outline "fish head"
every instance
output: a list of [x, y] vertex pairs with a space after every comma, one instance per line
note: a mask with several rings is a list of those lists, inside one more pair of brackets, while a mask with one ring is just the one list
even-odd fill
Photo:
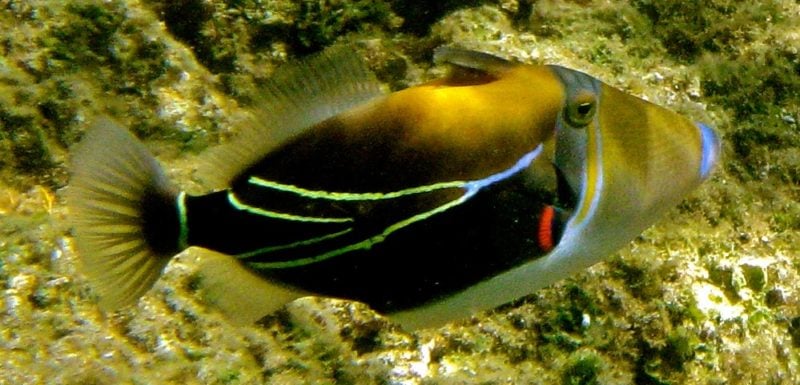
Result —
[[663, 212], [674, 206], [711, 174], [720, 154], [720, 142], [714, 131], [703, 123], [696, 123], [676, 113], [616, 89], [584, 73], [557, 66], [550, 66], [564, 87], [564, 100], [556, 125], [553, 165], [558, 176], [557, 203], [569, 214], [558, 245], [548, 256], [554, 260], [569, 259], [569, 270], [582, 269], [620, 248], [655, 222]]

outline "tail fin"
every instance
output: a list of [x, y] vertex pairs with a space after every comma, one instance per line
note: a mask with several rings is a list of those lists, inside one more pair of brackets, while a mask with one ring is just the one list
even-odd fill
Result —
[[98, 118], [74, 152], [71, 167], [71, 180], [67, 193], [69, 216], [74, 229], [76, 246], [83, 264], [83, 270], [89, 277], [99, 297], [100, 307], [105, 310], [112, 310], [132, 303], [153, 286], [171, 256], [179, 251], [180, 220], [176, 202], [178, 195], [165, 178], [156, 160], [144, 146], [126, 130], [108, 118]]

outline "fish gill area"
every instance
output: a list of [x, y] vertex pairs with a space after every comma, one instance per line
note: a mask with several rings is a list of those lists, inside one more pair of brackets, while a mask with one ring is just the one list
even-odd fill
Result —
[[[553, 0], [450, 0], [430, 3], [418, 0], [178, 0], [72, 0], [61, 2], [0, 0], [0, 316], [0, 384], [649, 384], [800, 384], [800, 2], [788, 0], [755, 1]], [[135, 305], [112, 314], [102, 314], [78, 265], [64, 200], [70, 150], [97, 114], [111, 115], [144, 141], [176, 181], [189, 191], [202, 191], [188, 173], [202, 152], [230, 135], [240, 114], [258, 100], [257, 87], [282, 63], [317, 52], [331, 44], [349, 44], [362, 54], [379, 79], [395, 91], [444, 73], [430, 63], [433, 48], [452, 44], [526, 62], [558, 64], [582, 70], [620, 89], [716, 127], [723, 140], [723, 160], [710, 180], [630, 245], [594, 267], [506, 306], [437, 328], [407, 332], [359, 303], [321, 298], [302, 298], [253, 325], [234, 325], [208, 306], [194, 262], [201, 252], [191, 249], [172, 260], [155, 288]]]

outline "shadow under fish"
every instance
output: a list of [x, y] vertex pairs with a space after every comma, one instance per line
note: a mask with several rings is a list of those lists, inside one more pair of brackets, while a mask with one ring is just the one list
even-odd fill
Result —
[[299, 296], [318, 295], [361, 301], [409, 328], [432, 326], [506, 303], [591, 265], [628, 243], [708, 176], [718, 159], [721, 144], [712, 129], [611, 87], [583, 73], [562, 67], [523, 65], [483, 53], [447, 47], [435, 51], [435, 61], [452, 65], [449, 76], [387, 95], [356, 54], [340, 46], [276, 72], [243, 130], [231, 141], [209, 151], [199, 175], [215, 191], [196, 197], [172, 187], [149, 151], [126, 130], [108, 118], [98, 118], [74, 153], [68, 199], [78, 252], [104, 309], [111, 310], [133, 303], [155, 283], [170, 258], [193, 245], [228, 255], [215, 260], [231, 262], [218, 273], [243, 267], [258, 290], [243, 280], [224, 278], [253, 303], [251, 314], [266, 315]]

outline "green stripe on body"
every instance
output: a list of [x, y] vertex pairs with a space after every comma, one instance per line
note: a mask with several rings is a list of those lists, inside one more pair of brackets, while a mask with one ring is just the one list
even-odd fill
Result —
[[242, 202], [238, 199], [233, 191], [228, 191], [228, 200], [231, 205], [238, 210], [245, 211], [252, 214], [271, 218], [292, 221], [316, 223], [343, 223], [354, 222], [353, 218], [334, 217], [334, 218], [303, 216], [272, 211], [248, 205]]
[[262, 254], [282, 250], [305, 246], [311, 245], [317, 243], [344, 235], [352, 231], [352, 227], [345, 230], [317, 237], [282, 245], [265, 247], [248, 252], [236, 255], [236, 258], [241, 259], [247, 259]]
[[[362, 193], [332, 192], [320, 190], [311, 190], [291, 185], [266, 180], [252, 175], [248, 180], [250, 184], [278, 191], [290, 193], [309, 199], [319, 199], [335, 201], [371, 201], [386, 200], [448, 189], [465, 189], [469, 182], [459, 181], [451, 181], [416, 187], [385, 193]], [[315, 256], [288, 261], [276, 262], [258, 262], [248, 263], [252, 267], [258, 269], [277, 269], [299, 267], [319, 262], [353, 251], [371, 248], [374, 245], [384, 241], [386, 237], [400, 229], [433, 216], [466, 201], [472, 194], [466, 193], [460, 198], [433, 209], [413, 216], [389, 226], [381, 233], [356, 243]], [[333, 238], [350, 231], [351, 229], [345, 231], [291, 244], [284, 247], [278, 246], [266, 248], [247, 253], [247, 256], [257, 255], [266, 252], [306, 245]]]
[[446, 189], [463, 188], [470, 182], [460, 181], [450, 181], [421, 186], [385, 193], [374, 193], [376, 192], [364, 193], [332, 192], [320, 190], [310, 190], [292, 185], [284, 184], [266, 180], [255, 176], [251, 176], [248, 181], [251, 184], [279, 191], [292, 193], [306, 198], [339, 201], [364, 201], [385, 200]]
[[[415, 187], [387, 193], [358, 193], [332, 192], [321, 190], [310, 190], [295, 186], [270, 181], [253, 176], [248, 179], [248, 183], [258, 186], [284, 192], [292, 193], [310, 199], [320, 199], [336, 201], [367, 201], [384, 200], [447, 189], [459, 188], [464, 190], [463, 196], [432, 209], [412, 216], [389, 226], [379, 234], [358, 242], [318, 255], [289, 261], [275, 262], [256, 262], [248, 264], [253, 268], [260, 269], [280, 269], [304, 266], [323, 261], [355, 250], [366, 250], [383, 241], [391, 234], [410, 225], [446, 211], [465, 202], [483, 188], [503, 180], [517, 173], [530, 165], [543, 149], [543, 145], [539, 144], [536, 148], [522, 157], [511, 167], [482, 179], [470, 181], [450, 181]], [[289, 214], [271, 212], [244, 205], [244, 209], [260, 215], [266, 215], [276, 218], [305, 221], [330, 222], [337, 220], [344, 222], [355, 221], [351, 218], [326, 218], [300, 217]], [[288, 246], [284, 248], [302, 246], [304, 242], [320, 242], [315, 238], [306, 241], [302, 241], [295, 246]], [[229, 199], [236, 208], [235, 196], [229, 191]]]
[[301, 258], [296, 260], [279, 262], [260, 262], [250, 263], [249, 265], [257, 269], [278, 269], [300, 267], [323, 261], [355, 250], [366, 250], [379, 243], [384, 241], [386, 237], [395, 232], [414, 223], [421, 221], [461, 204], [470, 198], [472, 194], [466, 193], [458, 199], [437, 207], [431, 210], [418, 214], [389, 226], [380, 234], [371, 237], [359, 242], [312, 257]]

